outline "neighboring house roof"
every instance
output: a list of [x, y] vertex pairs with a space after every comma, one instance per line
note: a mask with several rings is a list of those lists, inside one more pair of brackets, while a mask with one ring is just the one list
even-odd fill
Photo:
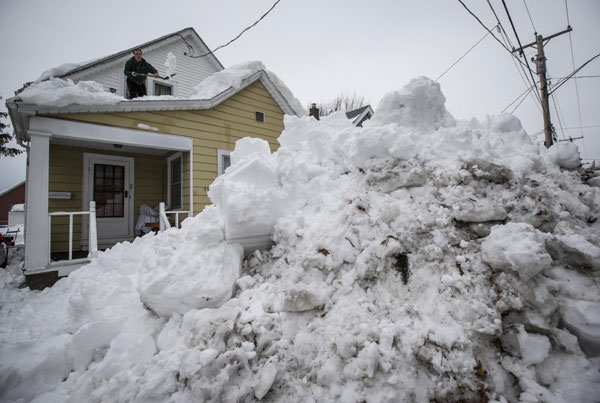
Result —
[[6, 190], [1, 193], [0, 192], [0, 197], [1, 197], [10, 192], [20, 187], [25, 185], [25, 181], [23, 181]]
[[16, 136], [19, 141], [28, 141], [29, 117], [41, 115], [46, 116], [56, 114], [102, 113], [158, 111], [201, 110], [212, 109], [257, 81], [261, 82], [272, 97], [285, 114], [297, 115], [289, 100], [280, 91], [265, 70], [260, 70], [247, 77], [236, 88], [230, 87], [212, 98], [204, 100], [198, 99], [135, 100], [128, 100], [106, 105], [83, 105], [73, 104], [63, 107], [58, 107], [43, 105], [25, 104], [18, 96], [8, 99], [6, 103], [10, 114]]
[[[76, 78], [83, 73], [87, 74], [115, 63], [121, 63], [126, 59], [130, 59], [133, 49], [140, 48], [146, 50], [150, 50], [167, 42], [181, 38], [186, 44], [189, 50], [188, 55], [192, 57], [206, 54], [205, 58], [215, 66], [216, 70], [223, 70], [224, 68], [220, 61], [216, 57], [193, 28], [189, 27], [147, 42], [107, 56], [80, 65], [67, 71], [52, 74], [54, 69], [48, 70], [49, 74], [44, 73], [35, 81], [41, 81], [49, 79], [51, 75], [57, 74], [54, 77], [61, 78]], [[191, 44], [184, 37], [190, 35], [195, 43]], [[23, 90], [31, 83], [28, 83], [16, 92], [17, 94]], [[197, 48], [198, 54], [195, 53]], [[195, 49], [192, 45], [196, 45]]]
[[362, 127], [362, 124], [373, 116], [374, 112], [370, 105], [367, 105], [352, 111], [346, 113], [347, 118], [350, 119], [355, 126]]

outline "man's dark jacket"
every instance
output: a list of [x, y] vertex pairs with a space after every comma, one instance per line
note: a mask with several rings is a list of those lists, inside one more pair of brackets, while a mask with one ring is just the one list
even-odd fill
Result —
[[124, 73], [127, 77], [127, 79], [134, 82], [139, 85], [143, 84], [147, 78], [144, 76], [132, 76], [132, 72], [143, 74], [152, 74], [157, 73], [157, 70], [149, 63], [143, 58], [138, 64], [133, 56], [127, 62], [124, 69]]

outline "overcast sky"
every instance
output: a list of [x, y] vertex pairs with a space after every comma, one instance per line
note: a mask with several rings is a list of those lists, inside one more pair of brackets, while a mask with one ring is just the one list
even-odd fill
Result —
[[[412, 78], [423, 75], [435, 79], [485, 35], [487, 31], [455, 0], [375, 0], [371, 2], [348, 0], [281, 0], [272, 12], [255, 27], [216, 55], [225, 67], [249, 60], [260, 60], [283, 80], [303, 104], [327, 101], [342, 93], [363, 95], [374, 108], [385, 93], [401, 88]], [[193, 27], [211, 49], [224, 44], [250, 25], [272, 6], [275, 0], [165, 1], [145, 0], [141, 2], [62, 0], [0, 0], [0, 95], [4, 98], [1, 106], [25, 82], [34, 80], [46, 69], [68, 62], [80, 62], [111, 54], [187, 27]], [[505, 0], [522, 44], [534, 41], [534, 29], [545, 37], [567, 28], [567, 5], [573, 33], [552, 39], [545, 47], [549, 75], [556, 78], [566, 76], [579, 66], [600, 52], [600, 0]], [[499, 113], [527, 88], [509, 53], [489, 35], [439, 80], [447, 101], [446, 108], [458, 119], [485, 119], [487, 115]], [[560, 138], [585, 136], [584, 141], [577, 140], [583, 159], [600, 159], [600, 56], [578, 73], [579, 108], [574, 79], [558, 89], [551, 104], [552, 120]], [[528, 133], [532, 135], [544, 129], [541, 112], [532, 95], [513, 112], [519, 117]], [[0, 158], [0, 191], [25, 179], [24, 158]], [[498, 23], [485, 0], [464, 0], [465, 4], [491, 29]], [[490, 0], [512, 42], [517, 43], [501, 0]], [[535, 52], [531, 47], [527, 52], [529, 61]], [[560, 113], [560, 121], [555, 110], [554, 101]], [[544, 141], [541, 133], [536, 141]]]

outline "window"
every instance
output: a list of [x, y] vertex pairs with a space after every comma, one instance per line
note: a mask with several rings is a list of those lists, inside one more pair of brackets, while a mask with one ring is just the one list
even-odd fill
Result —
[[96, 217], [124, 217], [124, 196], [125, 192], [124, 183], [124, 167], [119, 165], [114, 165], [94, 164], [94, 171], [93, 199], [96, 203]]
[[231, 164], [230, 157], [231, 152], [232, 151], [228, 150], [219, 149], [218, 152], [218, 175], [222, 175], [225, 171]]
[[154, 82], [154, 95], [158, 96], [165, 95], [172, 95], [172, 89], [173, 89], [171, 85], [166, 85], [166, 84], [155, 81]]
[[181, 209], [183, 205], [183, 163], [182, 154], [179, 152], [168, 158], [168, 205], [170, 209]]
[[264, 123], [265, 121], [265, 116], [264, 112], [255, 111], [255, 118], [257, 122]]

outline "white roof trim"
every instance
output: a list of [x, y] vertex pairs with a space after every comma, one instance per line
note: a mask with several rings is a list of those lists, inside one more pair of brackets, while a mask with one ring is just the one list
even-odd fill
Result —
[[188, 137], [150, 132], [142, 130], [137, 130], [86, 123], [40, 117], [32, 117], [30, 120], [30, 130], [37, 130], [51, 133], [52, 137], [86, 141], [135, 146], [165, 150], [182, 151], [189, 151], [193, 149], [193, 139]]

